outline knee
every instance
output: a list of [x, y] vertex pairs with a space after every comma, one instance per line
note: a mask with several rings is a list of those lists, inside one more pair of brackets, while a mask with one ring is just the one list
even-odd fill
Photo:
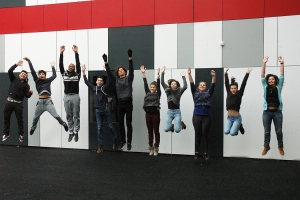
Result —
[[175, 132], [178, 133], [181, 131], [181, 128], [177, 128], [179, 129], [174, 129]]
[[234, 132], [236, 133], [230, 133], [231, 136], [237, 136], [238, 134], [238, 132]]

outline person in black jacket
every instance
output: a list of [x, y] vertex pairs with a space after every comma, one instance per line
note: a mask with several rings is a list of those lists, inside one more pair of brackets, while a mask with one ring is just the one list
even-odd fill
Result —
[[63, 58], [63, 54], [65, 50], [65, 46], [61, 46], [60, 49], [60, 58], [59, 62], [60, 72], [61, 72], [64, 83], [64, 92], [65, 94], [63, 99], [66, 115], [68, 126], [69, 135], [68, 142], [70, 142], [74, 136], [74, 141], [77, 142], [79, 138], [78, 137], [78, 133], [80, 129], [80, 104], [79, 87], [79, 83], [81, 75], [81, 70], [78, 51], [78, 47], [74, 44], [72, 48], [75, 54], [76, 65], [76, 69], [75, 70], [75, 65], [73, 63], [69, 64], [68, 69], [69, 70], [64, 70]]
[[15, 77], [14, 73], [13, 72], [16, 68], [18, 66], [22, 66], [23, 62], [23, 61], [20, 60], [15, 64], [8, 70], [8, 74], [11, 82], [8, 93], [7, 100], [5, 104], [4, 111], [4, 134], [2, 138], [2, 142], [3, 141], [7, 140], [10, 135], [9, 131], [10, 129], [10, 120], [12, 112], [16, 112], [15, 113], [17, 120], [18, 126], [19, 142], [23, 142], [24, 127], [23, 122], [23, 106], [22, 102], [24, 98], [24, 97], [29, 98], [30, 98], [33, 92], [30, 88], [27, 77], [27, 71], [23, 70], [20, 72], [18, 77]]
[[29, 65], [33, 79], [36, 84], [36, 88], [39, 96], [39, 99], [36, 105], [35, 113], [33, 119], [32, 126], [30, 132], [31, 136], [34, 132], [37, 126], [38, 121], [41, 115], [46, 111], [47, 111], [64, 127], [65, 131], [68, 131], [68, 127], [67, 125], [61, 118], [57, 113], [55, 107], [51, 98], [51, 82], [56, 78], [55, 63], [54, 61], [50, 63], [52, 70], [52, 76], [48, 78], [46, 78], [46, 71], [42, 70], [38, 70], [38, 77], [33, 67], [32, 63], [29, 58], [25, 57], [23, 59], [27, 61]]
[[[150, 86], [150, 90], [146, 78], [145, 71], [146, 73], [146, 69], [143, 64], [140, 68], [140, 69], [142, 73], [144, 83], [144, 87], [146, 95], [144, 98], [144, 104], [143, 109], [144, 109], [146, 113], [145, 117], [146, 119], [146, 123], [148, 131], [148, 141], [150, 154], [149, 152], [150, 157], [152, 155], [157, 156], [159, 147], [160, 139], [159, 124], [160, 126], [160, 99], [161, 95], [160, 84], [160, 68], [157, 69], [157, 76], [158, 74], [157, 81], [155, 81], [151, 82]], [[153, 148], [153, 130], [154, 131], [155, 139], [155, 143]]]
[[231, 84], [229, 84], [228, 73], [227, 73], [229, 69], [228, 67], [225, 71], [225, 85], [227, 93], [226, 104], [226, 108], [228, 112], [228, 116], [225, 125], [224, 132], [226, 135], [229, 134], [233, 136], [239, 135], [238, 134], [239, 129], [241, 133], [244, 134], [244, 129], [242, 123], [242, 118], [239, 112], [247, 80], [251, 71], [252, 71], [252, 68], [248, 68], [247, 72], [245, 76], [241, 85], [240, 90], [238, 90], [238, 84], [239, 83], [235, 82], [235, 77], [231, 78]]
[[[110, 111], [108, 107], [108, 102], [107, 95], [110, 83], [111, 83], [111, 77], [109, 76], [107, 77], [105, 85], [104, 82], [103, 77], [99, 76], [96, 81], [96, 86], [93, 85], [88, 81], [85, 73], [86, 67], [84, 64], [82, 67], [83, 76], [85, 84], [86, 84], [93, 93], [94, 97], [94, 107], [96, 112], [97, 128], [98, 144], [97, 153], [99, 153], [103, 152], [103, 138], [102, 121], [102, 117], [106, 117], [107, 124], [111, 132], [113, 141], [113, 149], [117, 149], [117, 136], [116, 132], [112, 123]], [[104, 63], [108, 69], [108, 62]]]
[[108, 75], [112, 77], [112, 83], [115, 83], [116, 92], [118, 100], [118, 118], [120, 134], [121, 140], [118, 149], [122, 150], [126, 143], [125, 133], [124, 118], [126, 114], [127, 137], [127, 150], [131, 150], [132, 146], [131, 141], [132, 143], [132, 134], [133, 130], [132, 125], [132, 117], [133, 105], [132, 100], [133, 102], [132, 93], [132, 85], [134, 77], [134, 72], [132, 56], [132, 50], [130, 49], [128, 50], [129, 72], [127, 77], [127, 69], [121, 65], [116, 67], [115, 70], [116, 76], [112, 75], [112, 73], [110, 69], [106, 69]]

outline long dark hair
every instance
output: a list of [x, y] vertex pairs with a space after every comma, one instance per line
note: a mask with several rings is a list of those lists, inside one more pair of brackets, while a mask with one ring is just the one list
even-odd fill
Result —
[[274, 77], [275, 81], [275, 85], [279, 84], [278, 83], [278, 79], [279, 80], [277, 75], [271, 74], [267, 74], [265, 78], [266, 82], [267, 82], [268, 86], [270, 86], [268, 82], [268, 80], [270, 77]]
[[180, 84], [177, 80], [173, 79], [169, 79], [168, 81], [168, 85], [170, 89], [171, 88], [171, 84], [172, 82], [176, 82], [177, 84], [177, 88], [181, 87], [180, 86]]

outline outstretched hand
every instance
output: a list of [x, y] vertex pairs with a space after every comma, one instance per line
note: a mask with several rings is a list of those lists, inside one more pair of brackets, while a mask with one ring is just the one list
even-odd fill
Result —
[[146, 69], [143, 64], [141, 67], [140, 65], [140, 69], [142, 73], [145, 73]]
[[24, 57], [23, 60], [27, 60], [25, 61], [30, 62], [30, 59], [28, 57]]
[[161, 69], [162, 74], [164, 71], [165, 73], [166, 66], [163, 66]]
[[225, 71], [226, 74], [230, 68], [226, 68]]
[[252, 68], [248, 68], [247, 73], [250, 73], [252, 70]]
[[215, 76], [216, 74], [217, 73], [213, 70], [211, 70], [211, 76]]
[[160, 68], [158, 68], [157, 71], [158, 77], [160, 74]]
[[191, 74], [191, 68], [189, 66], [187, 69], [187, 73], [190, 74]]
[[51, 61], [53, 62], [50, 62], [50, 64], [53, 68], [55, 65], [55, 61]]
[[106, 64], [107, 62], [107, 55], [104, 53], [102, 56], [103, 59]]
[[74, 46], [73, 44], [72, 49], [76, 54], [78, 51], [78, 47], [75, 45]]
[[280, 63], [284, 63], [284, 59], [281, 55], [280, 57], [279, 55], [278, 60]]
[[84, 63], [81, 68], [82, 68], [82, 72], [85, 73], [86, 67], [86, 65]]
[[263, 59], [263, 63], [267, 63], [269, 58], [269, 56], [265, 56]]
[[22, 66], [23, 62], [24, 61], [20, 60], [16, 63], [16, 65], [21, 66]]
[[61, 46], [60, 47], [60, 51], [62, 54], [65, 50], [65, 46], [63, 45]]
[[185, 76], [187, 74], [183, 71], [179, 74], [181, 74], [181, 76]]

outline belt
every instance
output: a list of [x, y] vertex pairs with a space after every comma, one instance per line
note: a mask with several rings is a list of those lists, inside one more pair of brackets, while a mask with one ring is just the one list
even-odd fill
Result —
[[22, 103], [22, 101], [19, 101], [14, 99], [10, 97], [9, 98], [8, 96], [7, 101], [18, 103]]

